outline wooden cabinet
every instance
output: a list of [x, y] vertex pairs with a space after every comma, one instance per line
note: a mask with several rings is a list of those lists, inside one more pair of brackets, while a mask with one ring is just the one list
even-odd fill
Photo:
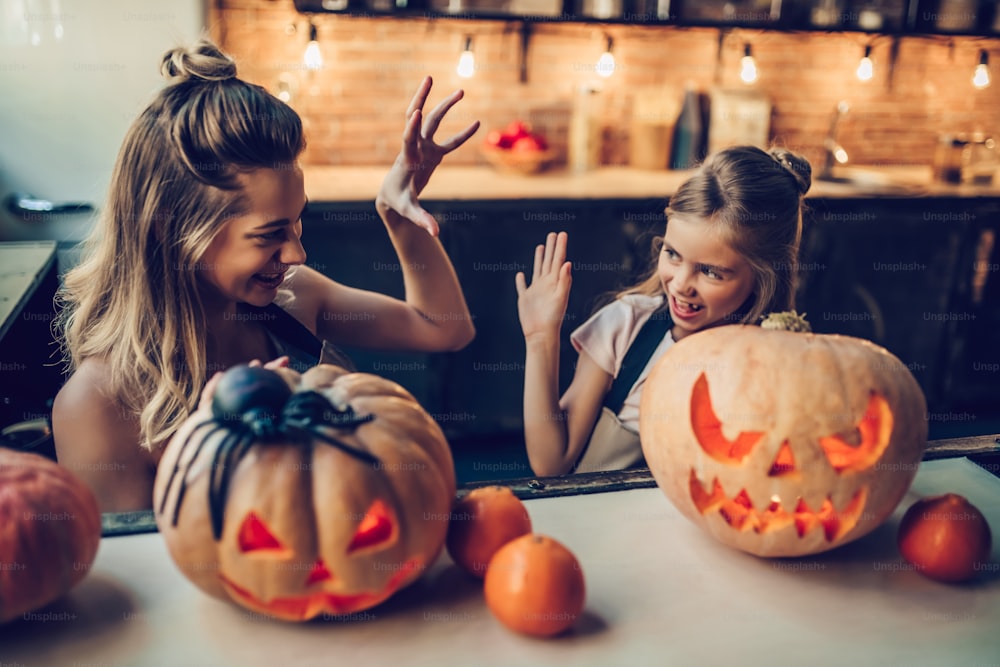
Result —
[[[932, 430], [957, 414], [974, 415], [965, 426], [974, 430], [987, 418], [1000, 418], [1000, 371], [995, 332], [1000, 324], [1000, 248], [1000, 200], [967, 198], [809, 199], [800, 268], [799, 310], [806, 312], [816, 331], [866, 337], [890, 350], [910, 368], [927, 395]], [[568, 387], [576, 358], [568, 334], [593, 313], [603, 297], [635, 281], [649, 264], [652, 236], [663, 232], [665, 199], [636, 200], [562, 200], [447, 202], [424, 203], [441, 223], [441, 239], [458, 272], [477, 330], [477, 338], [465, 349], [454, 353], [406, 355], [348, 349], [360, 369], [386, 376], [403, 384], [436, 416], [451, 439], [520, 434], [525, 348], [517, 314], [514, 275], [519, 271], [530, 272], [534, 249], [550, 231], [569, 231], [569, 257], [574, 263], [573, 286], [562, 337], [560, 387]], [[304, 225], [310, 265], [346, 283], [402, 297], [402, 277], [381, 223], [371, 208], [350, 204], [318, 204]]]

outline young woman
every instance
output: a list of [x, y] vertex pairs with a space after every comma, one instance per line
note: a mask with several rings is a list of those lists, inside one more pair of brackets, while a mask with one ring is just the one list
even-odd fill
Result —
[[437, 238], [438, 225], [417, 199], [440, 160], [475, 133], [478, 121], [440, 145], [433, 137], [444, 115], [464, 94], [457, 90], [425, 115], [423, 108], [432, 84], [425, 78], [407, 109], [402, 149], [380, 188], [375, 204], [403, 268], [406, 301], [345, 286], [305, 266], [302, 217], [307, 203], [298, 157], [304, 148], [301, 120], [292, 109], [260, 87], [237, 79], [235, 61], [205, 40], [191, 49], [175, 49], [164, 55], [161, 69], [169, 83], [129, 128], [115, 166], [107, 205], [87, 243], [84, 261], [65, 276], [59, 329], [71, 375], [57, 396], [53, 409], [53, 430], [58, 460], [82, 477], [96, 493], [103, 512], [150, 508], [155, 469], [164, 445], [197, 404], [199, 392], [212, 374], [239, 363], [279, 358], [271, 364], [308, 366], [331, 359], [329, 342], [378, 348], [429, 351], [459, 350], [471, 341], [475, 331], [452, 265]]
[[[643, 383], [653, 365], [672, 343], [705, 328], [732, 323], [755, 324], [767, 312], [794, 308], [795, 274], [802, 227], [802, 198], [811, 185], [811, 169], [806, 159], [783, 149], [764, 150], [745, 146], [726, 149], [711, 156], [669, 201], [665, 235], [656, 239], [659, 259], [646, 279], [624, 291], [570, 335], [579, 357], [572, 383], [560, 398], [558, 383], [559, 336], [571, 285], [571, 263], [566, 261], [567, 234], [549, 234], [544, 245], [537, 245], [530, 287], [523, 273], [517, 273], [518, 311], [526, 346], [524, 405], [525, 440], [530, 464], [538, 476], [626, 468], [644, 462], [638, 435], [638, 407]], [[614, 382], [630, 368], [627, 387]]]

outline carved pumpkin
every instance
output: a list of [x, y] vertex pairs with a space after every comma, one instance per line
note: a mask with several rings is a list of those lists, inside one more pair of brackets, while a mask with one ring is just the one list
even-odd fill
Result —
[[94, 561], [101, 537], [101, 518], [96, 498], [90, 489], [69, 470], [42, 456], [0, 447], [0, 624], [57, 600], [85, 577]]
[[658, 485], [680, 511], [723, 543], [760, 556], [799, 556], [821, 552], [857, 539], [877, 527], [895, 508], [913, 480], [927, 443], [926, 399], [909, 370], [886, 349], [857, 338], [732, 325], [702, 331], [680, 340], [663, 355], [647, 378], [640, 405], [640, 436], [645, 458]]
[[201, 407], [185, 422], [167, 446], [157, 474], [153, 497], [156, 520], [175, 562], [184, 574], [205, 592], [279, 619], [301, 621], [321, 615], [342, 615], [373, 607], [416, 579], [438, 555], [444, 542], [456, 484], [451, 454], [441, 429], [404, 388], [380, 377], [321, 364], [301, 375], [290, 370], [236, 367], [223, 374], [210, 406]]

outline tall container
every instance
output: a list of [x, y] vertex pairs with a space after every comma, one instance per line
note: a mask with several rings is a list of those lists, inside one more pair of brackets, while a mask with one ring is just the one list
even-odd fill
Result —
[[581, 172], [593, 169], [600, 165], [603, 133], [603, 99], [599, 89], [590, 85], [583, 85], [578, 89], [570, 121], [568, 147], [568, 165], [571, 171]]
[[630, 129], [630, 166], [643, 169], [665, 169], [670, 166], [671, 150], [675, 124], [680, 110], [675, 91], [659, 89], [648, 89], [637, 92], [634, 99]]
[[671, 169], [691, 169], [697, 166], [704, 158], [705, 150], [705, 126], [699, 92], [689, 83], [686, 87], [682, 107], [674, 129], [670, 165]]

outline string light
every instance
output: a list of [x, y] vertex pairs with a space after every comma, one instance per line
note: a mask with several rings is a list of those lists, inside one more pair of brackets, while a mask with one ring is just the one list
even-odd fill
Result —
[[991, 83], [991, 79], [988, 62], [988, 52], [985, 50], [980, 50], [980, 60], [974, 72], [972, 79], [973, 86], [979, 89], [987, 88]]
[[466, 36], [464, 48], [460, 56], [456, 71], [457, 75], [462, 78], [471, 78], [475, 70], [475, 58], [472, 49], [472, 40], [471, 36]]
[[752, 54], [750, 43], [746, 43], [744, 47], [744, 54], [741, 60], [740, 79], [746, 84], [751, 84], [757, 81], [758, 76], [758, 72], [755, 60]]
[[613, 75], [616, 68], [615, 58], [612, 52], [613, 48], [613, 40], [611, 36], [605, 34], [606, 40], [606, 51], [600, 56], [595, 67], [596, 73], [602, 77], [607, 78]]
[[856, 71], [857, 79], [863, 82], [870, 81], [874, 75], [873, 62], [871, 58], [872, 45], [867, 45], [864, 50], [864, 54], [860, 61]]
[[306, 69], [311, 70], [317, 70], [323, 67], [323, 60], [318, 41], [318, 31], [316, 26], [310, 18], [309, 23], [309, 41], [303, 57], [303, 63]]

